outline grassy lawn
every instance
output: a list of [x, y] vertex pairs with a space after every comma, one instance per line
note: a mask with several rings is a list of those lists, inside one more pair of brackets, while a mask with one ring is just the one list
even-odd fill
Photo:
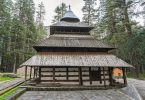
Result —
[[4, 77], [0, 77], [0, 81], [5, 81], [10, 80], [14, 80], [16, 78]]
[[13, 89], [0, 96], [0, 100], [6, 100], [8, 96], [9, 96], [16, 92], [19, 88], [18, 86]]

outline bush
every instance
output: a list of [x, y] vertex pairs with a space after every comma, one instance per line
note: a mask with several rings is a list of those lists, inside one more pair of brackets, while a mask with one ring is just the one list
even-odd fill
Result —
[[1, 74], [0, 75], [2, 77], [7, 77], [14, 78], [18, 78], [18, 76], [16, 74], [12, 73], [3, 73]]
[[141, 80], [145, 80], [145, 73], [143, 74], [140, 73], [139, 76], [140, 81]]

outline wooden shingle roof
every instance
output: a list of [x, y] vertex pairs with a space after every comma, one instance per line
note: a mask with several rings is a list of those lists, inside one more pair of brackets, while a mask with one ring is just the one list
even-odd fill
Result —
[[91, 53], [79, 53], [73, 52], [75, 53], [69, 53], [66, 52], [62, 53], [50, 53], [38, 54], [34, 56], [22, 64], [21, 66], [45, 66], [49, 67], [53, 66], [60, 67], [67, 67], [65, 66], [70, 67], [70, 66], [73, 67], [132, 67], [131, 65], [127, 63], [115, 56], [111, 54], [107, 54]]
[[84, 28], [82, 27], [87, 28], [91, 28], [92, 29], [94, 27], [91, 27], [87, 24], [83, 22], [74, 22], [76, 23], [72, 22], [61, 21], [56, 23], [50, 26], [53, 27], [51, 26], [55, 27], [53, 26], [57, 27], [55, 26], [59, 27], [57, 26], [62, 27], [80, 27]]
[[95, 37], [88, 35], [58, 35], [54, 34], [56, 35], [50, 35], [50, 37], [37, 43], [33, 46], [34, 48], [37, 47], [77, 47], [92, 48], [107, 48], [111, 49], [115, 48], [106, 44], [101, 41], [95, 39]]

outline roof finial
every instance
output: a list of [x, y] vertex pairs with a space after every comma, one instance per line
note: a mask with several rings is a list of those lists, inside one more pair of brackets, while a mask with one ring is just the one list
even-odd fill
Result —
[[69, 11], [71, 11], [71, 6], [69, 4]]

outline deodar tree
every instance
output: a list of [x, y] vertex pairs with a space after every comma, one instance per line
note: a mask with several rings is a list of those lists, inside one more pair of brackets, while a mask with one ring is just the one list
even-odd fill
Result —
[[60, 21], [60, 20], [64, 15], [67, 10], [67, 7], [65, 3], [61, 3], [60, 5], [55, 8], [55, 10], [56, 16], [55, 14], [53, 21], [52, 19], [52, 23], [56, 23], [56, 22]]
[[26, 60], [32, 56], [35, 53], [32, 47], [32, 43], [33, 44], [37, 41], [38, 41], [39, 36], [36, 31], [36, 24], [34, 20], [35, 9], [33, 0], [15, 0], [15, 2], [13, 2], [10, 0], [0, 0], [0, 40], [0, 62], [1, 66], [0, 67], [0, 71], [5, 72], [16, 72], [16, 70], [22, 62]]
[[95, 24], [95, 20], [97, 16], [96, 13], [96, 8], [95, 8], [97, 4], [96, 3], [97, 0], [83, 0], [85, 4], [82, 9], [83, 13], [83, 21], [89, 25], [91, 25]]

